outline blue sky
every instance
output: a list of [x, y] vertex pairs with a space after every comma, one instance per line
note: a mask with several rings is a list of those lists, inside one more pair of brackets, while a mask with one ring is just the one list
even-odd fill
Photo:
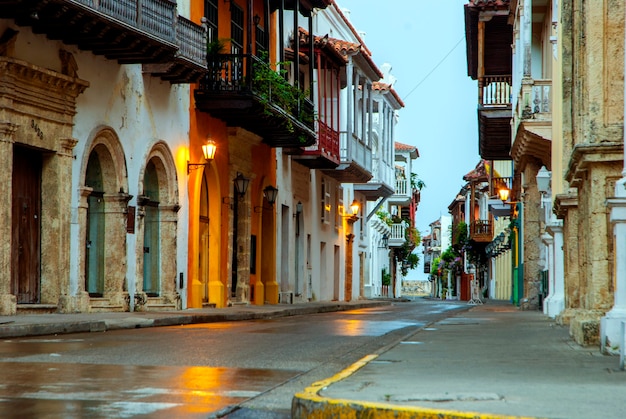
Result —
[[[468, 0], [440, 0], [436, 1], [414, 0], [335, 0], [341, 8], [350, 9], [350, 20], [357, 31], [365, 32], [364, 40], [378, 66], [386, 62], [392, 65], [392, 73], [397, 79], [394, 87], [405, 103], [405, 108], [400, 111], [395, 141], [417, 146], [420, 154], [415, 164], [418, 175], [426, 184], [417, 214], [417, 227], [423, 235], [429, 232], [429, 224], [448, 212], [448, 207], [464, 183], [462, 177], [476, 166], [480, 158], [478, 154], [477, 110], [478, 87], [477, 82], [468, 77], [465, 47], [463, 6]], [[407, 279], [425, 279], [422, 266], [408, 274]]]

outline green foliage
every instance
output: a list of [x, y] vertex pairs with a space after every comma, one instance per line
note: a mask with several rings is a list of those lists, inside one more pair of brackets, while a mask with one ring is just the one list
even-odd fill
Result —
[[463, 220], [453, 226], [454, 230], [453, 235], [454, 240], [453, 243], [454, 247], [459, 249], [466, 245], [468, 240], [468, 226]]
[[[273, 67], [267, 64], [267, 53], [262, 51], [260, 59], [253, 62], [253, 70], [252, 85], [254, 92], [258, 95], [265, 107], [266, 114], [271, 115], [270, 106], [275, 105], [305, 124], [310, 126], [314, 121], [315, 116], [314, 112], [306, 111], [304, 104], [308, 96], [308, 92], [304, 92], [296, 87], [291, 85], [285, 78], [287, 71], [283, 69], [290, 64], [287, 62], [278, 62]], [[285, 125], [289, 131], [294, 132], [295, 130], [291, 121], [287, 120]], [[307, 140], [303, 137], [299, 139], [303, 142]], [[275, 68], [281, 68], [277, 72]]]
[[394, 254], [396, 261], [401, 263], [401, 272], [402, 276], [406, 276], [409, 269], [415, 269], [419, 262], [419, 255], [412, 253], [416, 246], [420, 243], [421, 239], [419, 231], [414, 227], [408, 227], [405, 231], [405, 240], [401, 247], [395, 249]]
[[415, 189], [421, 190], [426, 187], [426, 185], [423, 180], [419, 179], [417, 174], [415, 173], [411, 173], [410, 178], [411, 183], [411, 187]]
[[214, 56], [225, 53], [225, 48], [227, 43], [232, 40], [229, 38], [222, 38], [220, 39], [216, 39], [212, 41], [207, 43], [207, 49], [206, 51], [208, 56]]
[[393, 223], [393, 220], [391, 215], [387, 212], [383, 210], [380, 210], [376, 212], [376, 214], [383, 223], [390, 227]]
[[382, 285], [387, 286], [391, 284], [391, 273], [387, 272], [387, 268], [383, 268], [381, 273], [382, 277]]

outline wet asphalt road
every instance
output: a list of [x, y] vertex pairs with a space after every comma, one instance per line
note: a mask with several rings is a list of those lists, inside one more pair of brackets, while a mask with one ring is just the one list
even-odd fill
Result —
[[469, 307], [464, 304], [419, 299], [413, 302], [400, 302], [384, 307], [265, 320], [114, 331], [108, 332], [0, 340], [0, 418], [193, 418], [226, 417], [231, 419], [250, 418], [288, 418], [293, 394], [313, 382], [333, 375], [367, 354], [374, 353], [434, 321], [450, 316]]

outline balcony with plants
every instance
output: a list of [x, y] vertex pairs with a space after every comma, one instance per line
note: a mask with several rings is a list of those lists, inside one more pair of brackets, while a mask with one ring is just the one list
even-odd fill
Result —
[[316, 134], [314, 130], [314, 122], [315, 114], [313, 104], [306, 93], [288, 82], [285, 77], [287, 63], [269, 64], [265, 58], [250, 54], [236, 54], [208, 53], [208, 70], [194, 93], [197, 108], [225, 121], [228, 125], [242, 127], [262, 137], [264, 142], [273, 147], [306, 147], [316, 144]]
[[33, 32], [46, 35], [48, 39], [59, 40], [68, 45], [75, 45], [82, 50], [86, 50], [123, 64], [161, 64], [156, 67], [156, 74], [173, 83], [189, 83], [197, 81], [206, 67], [204, 48], [205, 33], [203, 28], [177, 15], [177, 3], [167, 0], [52, 0], [36, 0], [30, 1], [0, 0], [0, 17], [14, 19], [18, 25], [31, 27]]

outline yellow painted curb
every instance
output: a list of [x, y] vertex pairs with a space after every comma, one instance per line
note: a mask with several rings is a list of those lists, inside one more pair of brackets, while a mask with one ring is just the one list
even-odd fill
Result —
[[328, 398], [320, 396], [319, 392], [334, 383], [348, 377], [379, 356], [377, 355], [369, 355], [364, 357], [339, 373], [330, 378], [313, 383], [302, 392], [295, 394], [292, 403], [292, 419], [326, 419], [330, 418], [353, 419], [375, 418], [380, 419], [392, 418], [397, 419], [539, 419], [532, 417], [526, 417], [445, 410], [425, 408], [414, 406], [405, 406], [392, 404]]

